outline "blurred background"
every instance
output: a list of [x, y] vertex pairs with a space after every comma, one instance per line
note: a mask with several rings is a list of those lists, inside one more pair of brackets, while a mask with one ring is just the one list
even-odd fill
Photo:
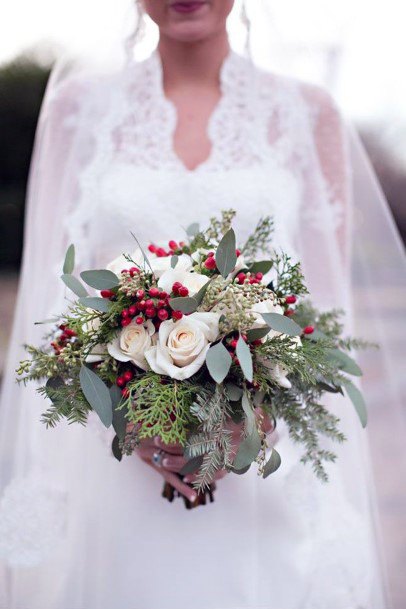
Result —
[[[390, 205], [402, 238], [406, 240], [406, 79], [401, 63], [406, 54], [405, 17], [403, 5], [397, 1], [343, 0], [338, 1], [312, 0], [247, 0], [247, 8], [251, 23], [251, 52], [258, 64], [268, 69], [284, 72], [326, 86], [349, 119], [356, 125], [372, 161]], [[3, 369], [18, 283], [18, 274], [21, 256], [26, 185], [37, 119], [46, 85], [53, 64], [67, 52], [76, 53], [100, 47], [115, 49], [113, 41], [130, 33], [135, 25], [134, 7], [126, 0], [37, 0], [14, 0], [0, 5], [0, 377]], [[406, 564], [406, 550], [404, 539], [393, 526], [393, 534], [390, 573], [395, 594], [394, 607], [401, 609], [406, 606], [406, 588], [399, 565]], [[246, 31], [238, 5], [229, 26], [233, 45], [238, 51], [246, 46]], [[136, 49], [140, 58], [152, 49], [157, 39], [157, 33], [152, 24], [148, 24], [146, 34]], [[269, 20], [257, 19], [257, 11], [265, 6]], [[396, 511], [396, 498], [388, 509]]]

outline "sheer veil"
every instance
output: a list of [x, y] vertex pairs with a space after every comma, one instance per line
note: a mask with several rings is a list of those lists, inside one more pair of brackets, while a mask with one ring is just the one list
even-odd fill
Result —
[[[58, 278], [67, 245], [72, 241], [84, 244], [74, 221], [75, 202], [78, 196], [77, 176], [94, 154], [91, 127], [104, 112], [112, 79], [119, 73], [114, 64], [85, 70], [65, 61], [55, 68], [48, 86], [40, 117], [31, 168], [25, 228], [25, 244], [19, 292], [1, 398], [0, 417], [0, 489], [4, 492], [0, 508], [0, 551], [8, 560], [0, 571], [0, 606], [7, 606], [7, 592], [13, 581], [13, 566], [20, 564], [35, 564], [54, 544], [62, 529], [71, 526], [62, 508], [66, 484], [77, 491], [79, 501], [84, 490], [76, 478], [81, 462], [84, 430], [60, 428], [48, 432], [39, 421], [44, 406], [42, 398], [32, 389], [15, 384], [15, 369], [23, 354], [22, 344], [39, 342], [45, 327], [32, 324], [64, 311], [66, 295]], [[347, 206], [344, 211], [348, 227], [353, 227], [344, 234], [348, 283], [342, 286], [329, 270], [334, 268], [334, 254], [331, 243], [331, 231], [317, 228], [318, 209], [313, 210], [313, 224], [304, 221], [301, 237], [306, 277], [321, 307], [343, 306], [351, 311], [351, 333], [380, 344], [378, 349], [361, 355], [365, 373], [363, 385], [371, 417], [367, 431], [369, 450], [361, 455], [353, 450], [354, 470], [362, 469], [370, 479], [372, 504], [376, 507], [377, 535], [381, 540], [390, 568], [393, 558], [392, 543], [397, 530], [405, 527], [406, 495], [398, 490], [406, 476], [404, 403], [406, 395], [406, 376], [404, 372], [406, 328], [406, 260], [404, 250], [389, 208], [356, 132], [342, 119], [343, 137], [347, 151], [345, 171], [348, 178]], [[32, 504], [39, 505], [36, 536], [34, 530], [25, 531], [23, 524]], [[331, 253], [330, 265], [323, 276], [311, 262], [325, 251]], [[48, 561], [50, 586], [57, 592], [63, 581], [52, 563]], [[91, 268], [92, 254], [82, 246], [78, 250], [80, 268]], [[261, 15], [256, 13], [251, 35], [256, 37], [256, 21], [261, 22], [261, 31], [269, 18], [267, 10]], [[17, 496], [23, 499], [20, 511], [10, 511], [7, 506], [14, 505]], [[68, 555], [74, 545], [72, 539], [58, 551]], [[236, 16], [231, 27], [236, 31], [241, 27]], [[318, 185], [313, 185], [308, 194], [311, 208], [311, 196]], [[33, 587], [35, 583], [27, 574], [26, 584]], [[351, 463], [344, 474], [352, 477]], [[153, 36], [145, 44], [145, 49], [152, 44]], [[117, 53], [118, 64], [124, 59]], [[14, 524], [15, 535], [10, 534]]]

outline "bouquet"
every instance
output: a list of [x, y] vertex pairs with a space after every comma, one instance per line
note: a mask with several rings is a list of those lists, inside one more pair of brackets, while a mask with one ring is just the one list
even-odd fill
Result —
[[[308, 292], [299, 263], [272, 247], [273, 225], [271, 217], [262, 218], [245, 244], [237, 246], [232, 222], [236, 212], [227, 209], [204, 230], [194, 223], [187, 229], [185, 241], [170, 241], [167, 247], [150, 244], [146, 253], [139, 245], [134, 253], [122, 255], [102, 270], [88, 270], [74, 276], [75, 250], [72, 244], [66, 254], [61, 280], [77, 297], [60, 317], [44, 322], [54, 325], [43, 346], [26, 346], [30, 358], [19, 363], [19, 381], [42, 381], [38, 391], [51, 402], [41, 418], [48, 428], [63, 420], [84, 425], [93, 410], [105, 427], [114, 429], [113, 454], [119, 460], [132, 453], [142, 440], [157, 436], [166, 444], [181, 444], [187, 463], [180, 475], [195, 473], [193, 485], [198, 494], [198, 503], [204, 503], [207, 493], [212, 498], [214, 476], [220, 469], [243, 475], [255, 463], [262, 478], [267, 478], [280, 467], [281, 457], [270, 444], [263, 423], [266, 416], [275, 424], [283, 419], [293, 441], [303, 445], [302, 463], [309, 463], [318, 477], [327, 481], [325, 463], [334, 461], [337, 455], [321, 446], [322, 435], [340, 443], [345, 440], [337, 419], [322, 402], [327, 393], [349, 395], [364, 427], [368, 416], [362, 394], [349, 378], [363, 374], [348, 352], [367, 345], [362, 341], [342, 337], [341, 311], [319, 312], [307, 298]], [[240, 425], [241, 435], [237, 446], [233, 445], [229, 422]], [[174, 490], [165, 485], [164, 495], [172, 500]]]

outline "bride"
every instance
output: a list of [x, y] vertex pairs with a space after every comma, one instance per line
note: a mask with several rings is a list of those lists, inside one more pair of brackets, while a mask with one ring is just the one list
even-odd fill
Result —
[[[227, 207], [237, 209], [236, 229], [243, 241], [261, 215], [274, 215], [276, 244], [301, 260], [313, 298], [320, 307], [345, 308], [349, 326], [368, 315], [367, 337], [379, 341], [371, 324], [378, 323], [375, 298], [368, 295], [369, 258], [378, 241], [369, 235], [368, 250], [363, 249], [367, 220], [389, 237], [385, 260], [404, 268], [398, 241], [379, 190], [356, 137], [349, 132], [330, 95], [318, 87], [258, 69], [250, 59], [231, 51], [225, 25], [235, 0], [144, 0], [140, 6], [160, 28], [159, 47], [143, 62], [128, 61], [120, 71], [53, 75], [41, 115], [31, 171], [22, 278], [0, 412], [2, 502], [0, 506], [0, 607], [7, 609], [352, 609], [383, 609], [387, 607], [375, 516], [376, 506], [366, 437], [349, 405], [331, 401], [331, 408], [340, 417], [348, 442], [338, 448], [338, 462], [329, 469], [330, 482], [324, 486], [300, 460], [300, 451], [278, 423], [278, 441], [285, 460], [276, 474], [264, 484], [252, 471], [240, 479], [231, 474], [221, 477], [213, 504], [187, 512], [180, 500], [170, 504], [159, 497], [161, 481], [180, 469], [183, 460], [177, 447], [166, 447], [161, 467], [151, 464], [157, 446], [145, 442], [136, 455], [119, 463], [109, 453], [109, 437], [94, 420], [88, 429], [63, 426], [47, 431], [39, 421], [44, 400], [29, 388], [18, 388], [12, 380], [23, 342], [37, 342], [44, 329], [32, 323], [64, 310], [67, 298], [58, 279], [67, 245], [74, 242], [80, 268], [103, 268], [118, 252], [133, 249], [131, 230], [143, 241], [166, 241], [191, 222], [204, 222]], [[372, 381], [382, 378], [381, 356], [375, 354], [370, 368]], [[191, 488], [179, 482], [179, 490], [190, 498]], [[359, 295], [352, 303], [354, 278]]]

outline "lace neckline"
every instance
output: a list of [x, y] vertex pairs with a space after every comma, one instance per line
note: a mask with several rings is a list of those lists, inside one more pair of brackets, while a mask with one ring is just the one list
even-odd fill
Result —
[[[220, 70], [220, 98], [210, 115], [207, 125], [207, 136], [211, 144], [211, 148], [208, 157], [192, 169], [188, 168], [176, 151], [174, 145], [174, 137], [178, 119], [178, 113], [175, 105], [165, 94], [163, 80], [163, 71], [162, 62], [157, 49], [142, 63], [144, 72], [149, 77], [140, 79], [145, 87], [150, 89], [146, 96], [154, 107], [154, 114], [160, 126], [161, 152], [166, 157], [164, 165], [180, 172], [190, 175], [198, 174], [213, 169], [224, 164], [225, 142], [237, 127], [242, 134], [244, 130], [240, 120], [244, 115], [244, 109], [249, 107], [248, 97], [252, 91], [251, 81], [254, 73], [253, 63], [231, 49], [225, 58]], [[247, 124], [249, 124], [249, 113], [246, 113]], [[238, 123], [234, 120], [238, 113]], [[138, 74], [136, 78], [140, 82]]]

